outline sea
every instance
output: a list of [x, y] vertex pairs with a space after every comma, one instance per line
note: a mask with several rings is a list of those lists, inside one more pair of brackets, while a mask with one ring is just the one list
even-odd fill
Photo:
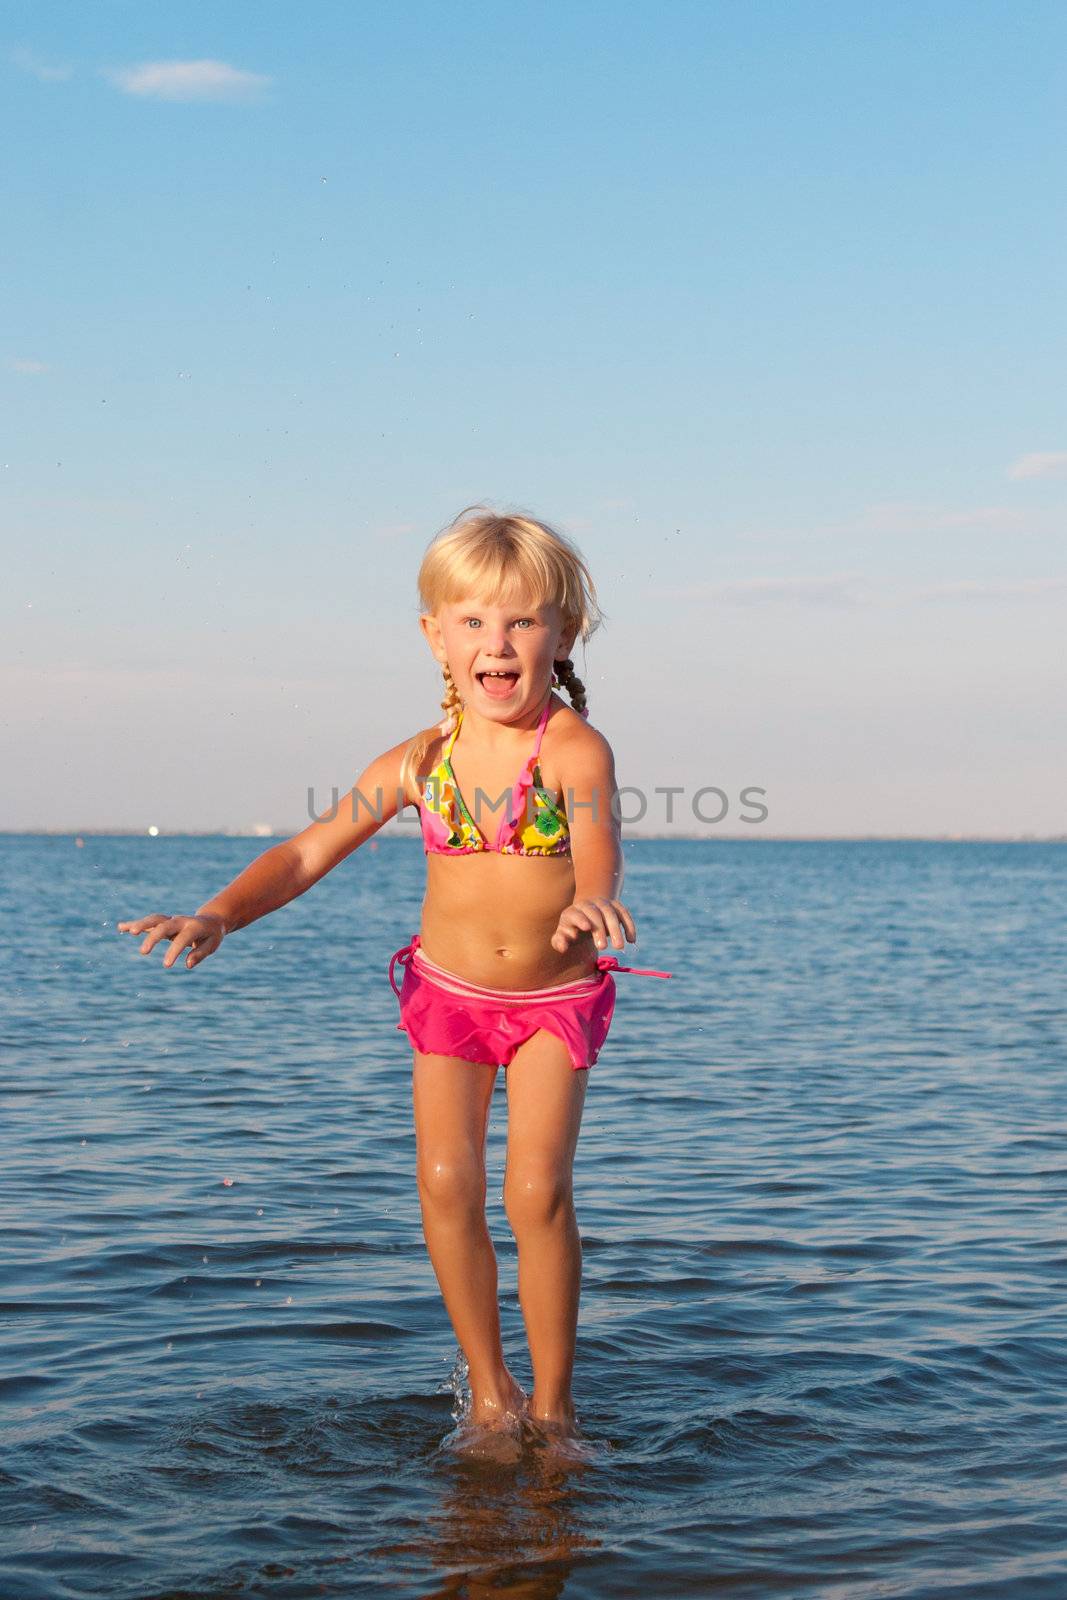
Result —
[[[465, 1373], [423, 1242], [415, 1179], [410, 1053], [386, 974], [389, 956], [417, 930], [426, 866], [417, 840], [379, 839], [352, 855], [303, 897], [240, 932], [192, 973], [115, 930], [120, 919], [195, 909], [265, 846], [246, 837], [2, 836], [0, 844], [0, 1600], [302, 1600], [308, 1596], [538, 1600], [709, 1596], [845, 1600], [1065, 1600], [1067, 1578], [1067, 844], [1032, 842], [627, 840], [624, 898], [639, 930], [620, 962], [673, 972], [671, 981], [620, 973], [613, 1030], [590, 1076], [574, 1176], [584, 1269], [574, 1389], [585, 1454], [571, 1462], [530, 1439], [512, 1462], [463, 1459], [443, 1446], [466, 1406]], [[531, 1379], [516, 1286], [516, 1251], [500, 1197], [507, 1126], [504, 1072], [494, 1090], [488, 1148], [490, 1230], [498, 1253], [504, 1350], [521, 1384]]]

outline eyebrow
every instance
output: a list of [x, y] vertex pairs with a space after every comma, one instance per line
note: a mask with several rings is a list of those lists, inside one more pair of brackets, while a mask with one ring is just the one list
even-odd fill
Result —
[[[506, 614], [517, 617], [526, 617], [539, 615], [543, 608], [537, 605], [529, 607], [513, 607], [507, 609]], [[455, 609], [459, 615], [473, 615], [490, 608], [480, 607], [475, 603], [457, 605]]]

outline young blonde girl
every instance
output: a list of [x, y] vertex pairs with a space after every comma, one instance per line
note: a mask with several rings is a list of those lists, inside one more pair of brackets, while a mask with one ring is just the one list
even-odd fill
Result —
[[[586, 694], [569, 656], [577, 638], [586, 641], [601, 621], [590, 572], [571, 542], [541, 521], [473, 507], [432, 542], [419, 569], [420, 627], [444, 675], [443, 720], [377, 756], [360, 776], [347, 803], [264, 853], [193, 916], [150, 915], [117, 927], [144, 937], [142, 954], [168, 939], [163, 965], [171, 968], [187, 947], [186, 968], [196, 967], [232, 933], [301, 895], [409, 804], [418, 810], [428, 862], [420, 931], [393, 956], [388, 973], [402, 1004], [398, 1025], [412, 1044], [418, 1190], [426, 1244], [456, 1337], [468, 1364], [472, 1403], [462, 1431], [468, 1437], [527, 1428], [562, 1441], [578, 1432], [572, 1381], [581, 1274], [581, 1247], [572, 1197], [572, 1170], [588, 1077], [610, 1027], [615, 997], [612, 970], [633, 971], [598, 951], [636, 941], [635, 920], [619, 898], [623, 872], [612, 749], [588, 720]], [[508, 1369], [501, 1346], [496, 1259], [486, 1224], [485, 1148], [491, 1097], [499, 1066], [505, 1066], [508, 1110], [504, 1206], [518, 1249], [518, 1288], [535, 1381], [529, 1398]]]

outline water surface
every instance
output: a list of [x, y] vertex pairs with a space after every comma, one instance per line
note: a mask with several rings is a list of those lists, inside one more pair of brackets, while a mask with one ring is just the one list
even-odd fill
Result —
[[[1067, 1408], [1063, 1396], [1067, 1223], [1067, 848], [1048, 844], [629, 842], [624, 897], [638, 918], [640, 945], [622, 960], [675, 972], [672, 982], [621, 974], [614, 1029], [590, 1080], [575, 1173], [585, 1272], [574, 1392], [594, 1460], [566, 1468], [532, 1448], [515, 1464], [460, 1464], [437, 1451], [458, 1409], [456, 1348], [422, 1239], [415, 1185], [409, 1050], [385, 974], [388, 957], [417, 928], [425, 868], [417, 842], [385, 839], [357, 853], [298, 901], [234, 936], [200, 969], [165, 971], [114, 924], [151, 910], [193, 910], [263, 848], [256, 840], [0, 837], [2, 960], [0, 1116], [0, 1503], [5, 1551], [0, 1600], [346, 1596], [670, 1597], [707, 1595], [869, 1600], [1062, 1600], [1067, 1593]], [[500, 1199], [507, 1107], [500, 1073], [490, 1129], [490, 1225], [499, 1254], [505, 1346], [515, 1375], [530, 1386], [511, 1238]]]

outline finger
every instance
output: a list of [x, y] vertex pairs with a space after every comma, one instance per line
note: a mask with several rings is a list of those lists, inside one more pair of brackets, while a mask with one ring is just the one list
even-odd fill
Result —
[[593, 922], [593, 938], [598, 947], [602, 946], [610, 940], [618, 948], [624, 948], [625, 944], [615, 907], [615, 903], [607, 900], [588, 901], [589, 910], [588, 914]]
[[164, 918], [156, 921], [146, 936], [140, 948], [141, 954], [150, 954], [155, 945], [162, 939], [174, 934], [178, 919], [170, 918]]
[[187, 968], [191, 969], [197, 965], [217, 948], [221, 941], [213, 935], [209, 934], [194, 944], [186, 961]]
[[616, 948], [624, 949], [627, 938], [636, 943], [636, 927], [630, 914], [624, 905], [616, 900], [605, 900], [598, 903], [596, 907], [601, 931], [605, 932]]
[[[585, 924], [582, 931], [586, 932], [591, 937], [596, 948], [603, 948], [608, 942], [610, 937], [614, 943], [612, 924], [606, 919], [605, 914], [598, 909], [595, 913], [591, 912], [584, 914]], [[617, 948], [624, 948], [624, 944], [619, 939]]]
[[583, 903], [583, 911], [579, 914], [584, 916], [589, 925], [595, 945], [599, 948], [604, 946], [607, 942], [612, 930], [606, 915], [608, 908], [608, 902], [587, 901]]
[[615, 948], [624, 949], [626, 942], [622, 924], [613, 901], [604, 905], [603, 912], [604, 920], [612, 943]]
[[560, 926], [573, 927], [578, 931], [591, 931], [595, 925], [589, 913], [572, 905], [561, 914]]
[[182, 950], [193, 943], [193, 935], [188, 931], [182, 930], [172, 939], [162, 963], [165, 968], [173, 966]]

